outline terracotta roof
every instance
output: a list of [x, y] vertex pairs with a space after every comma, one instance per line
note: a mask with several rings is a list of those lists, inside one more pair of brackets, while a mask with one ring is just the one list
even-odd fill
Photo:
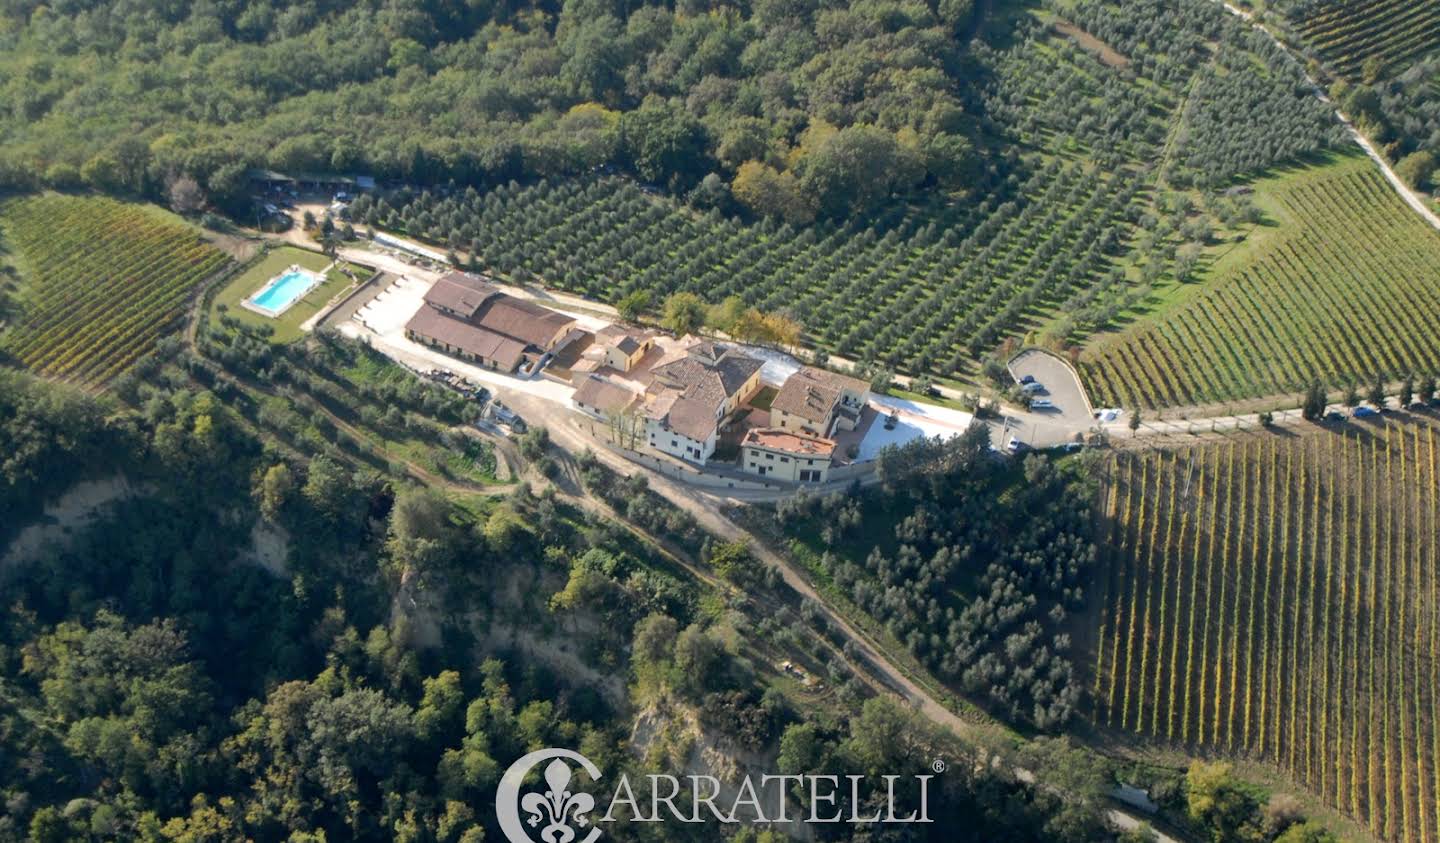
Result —
[[650, 418], [657, 420], [663, 420], [682, 396], [677, 390], [665, 390], [649, 398], [646, 408], [646, 415]]
[[685, 356], [658, 365], [652, 371], [654, 379], [649, 390], [653, 396], [646, 411], [651, 418], [664, 421], [668, 428], [697, 441], [704, 441], [714, 433], [719, 420], [718, 414], [726, 399], [736, 394], [762, 366], [762, 362], [738, 351], [721, 347], [711, 343], [702, 343], [691, 348]]
[[631, 354], [653, 340], [655, 335], [653, 331], [646, 329], [637, 329], [618, 324], [610, 324], [596, 332], [596, 341], [604, 346], [617, 348], [627, 355]]
[[716, 407], [705, 401], [682, 397], [675, 401], [668, 414], [666, 423], [669, 428], [695, 441], [704, 442], [715, 434], [719, 420], [715, 417]]
[[631, 390], [609, 379], [593, 375], [587, 375], [579, 384], [572, 398], [575, 403], [585, 405], [607, 415], [625, 410], [637, 400], [638, 396]]
[[833, 440], [805, 435], [772, 428], [753, 428], [748, 430], [741, 446], [762, 448], [767, 450], [813, 457], [830, 457], [838, 444]]
[[704, 398], [712, 401], [717, 408], [727, 397], [736, 393], [764, 365], [761, 361], [737, 351], [721, 348], [712, 343], [703, 343], [691, 349], [686, 356], [659, 365], [651, 371], [656, 379], [682, 391], [687, 397]]
[[826, 423], [845, 390], [849, 390], [864, 395], [870, 386], [859, 379], [811, 367], [804, 367], [785, 381], [772, 403], [771, 412], [778, 411], [793, 415], [819, 425]]
[[424, 297], [426, 303], [453, 311], [468, 318], [472, 317], [487, 300], [499, 294], [498, 289], [479, 277], [468, 273], [458, 272], [450, 272], [435, 282]]
[[524, 299], [502, 294], [498, 294], [487, 301], [471, 319], [477, 325], [520, 341], [528, 345], [547, 350], [558, 334], [574, 326], [577, 320]]
[[474, 325], [425, 305], [419, 309], [406, 326], [407, 332], [413, 332], [423, 337], [460, 349], [467, 354], [494, 361], [497, 366], [506, 370], [513, 370], [521, 363], [526, 345], [515, 340]]

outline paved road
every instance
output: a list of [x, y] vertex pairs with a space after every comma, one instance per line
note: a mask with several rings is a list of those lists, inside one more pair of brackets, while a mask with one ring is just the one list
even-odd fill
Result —
[[1093, 425], [1093, 412], [1089, 399], [1077, 374], [1072, 366], [1054, 354], [1038, 349], [1030, 349], [1016, 356], [1007, 367], [1017, 382], [1028, 375], [1045, 389], [1036, 396], [1048, 399], [1055, 405], [1054, 410], [1041, 413], [1041, 415], [1054, 418], [1072, 427], [1085, 427]]

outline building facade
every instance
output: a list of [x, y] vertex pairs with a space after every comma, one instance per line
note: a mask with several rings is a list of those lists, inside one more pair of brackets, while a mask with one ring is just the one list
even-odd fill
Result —
[[707, 342], [691, 347], [684, 356], [655, 367], [645, 406], [648, 444], [657, 451], [702, 465], [711, 458], [727, 418], [759, 391], [762, 362], [739, 351]]
[[836, 447], [834, 440], [772, 428], [756, 428], [748, 431], [741, 445], [740, 466], [742, 470], [769, 479], [798, 484], [824, 483], [828, 478]]

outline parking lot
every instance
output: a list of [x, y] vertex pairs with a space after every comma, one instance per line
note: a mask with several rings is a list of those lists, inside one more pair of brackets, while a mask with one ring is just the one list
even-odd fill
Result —
[[1032, 349], [1018, 355], [1008, 364], [1011, 373], [1017, 382], [1028, 376], [1043, 386], [1044, 391], [1037, 393], [1034, 397], [1048, 399], [1053, 405], [1053, 409], [1035, 410], [1036, 414], [1050, 418], [1069, 427], [1084, 429], [1094, 424], [1093, 410], [1075, 371], [1068, 362], [1051, 353]]

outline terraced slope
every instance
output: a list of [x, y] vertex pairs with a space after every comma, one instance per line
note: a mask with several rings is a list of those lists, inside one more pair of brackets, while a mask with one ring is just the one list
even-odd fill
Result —
[[100, 384], [127, 368], [149, 351], [178, 318], [196, 285], [226, 264], [226, 255], [199, 239], [194, 230], [157, 209], [105, 199], [50, 194], [11, 200], [0, 207], [0, 235], [21, 276], [13, 323], [0, 334], [0, 352], [41, 375], [89, 386]]
[[1281, 228], [1245, 260], [1174, 309], [1092, 348], [1082, 360], [1082, 372], [1098, 404], [1155, 407], [1196, 405], [1295, 392], [1317, 377], [1330, 385], [1440, 370], [1440, 297], [1434, 293], [1435, 278], [1440, 277], [1440, 236], [1402, 203], [1367, 160], [1353, 159], [1269, 183], [1263, 190], [1279, 206]]

